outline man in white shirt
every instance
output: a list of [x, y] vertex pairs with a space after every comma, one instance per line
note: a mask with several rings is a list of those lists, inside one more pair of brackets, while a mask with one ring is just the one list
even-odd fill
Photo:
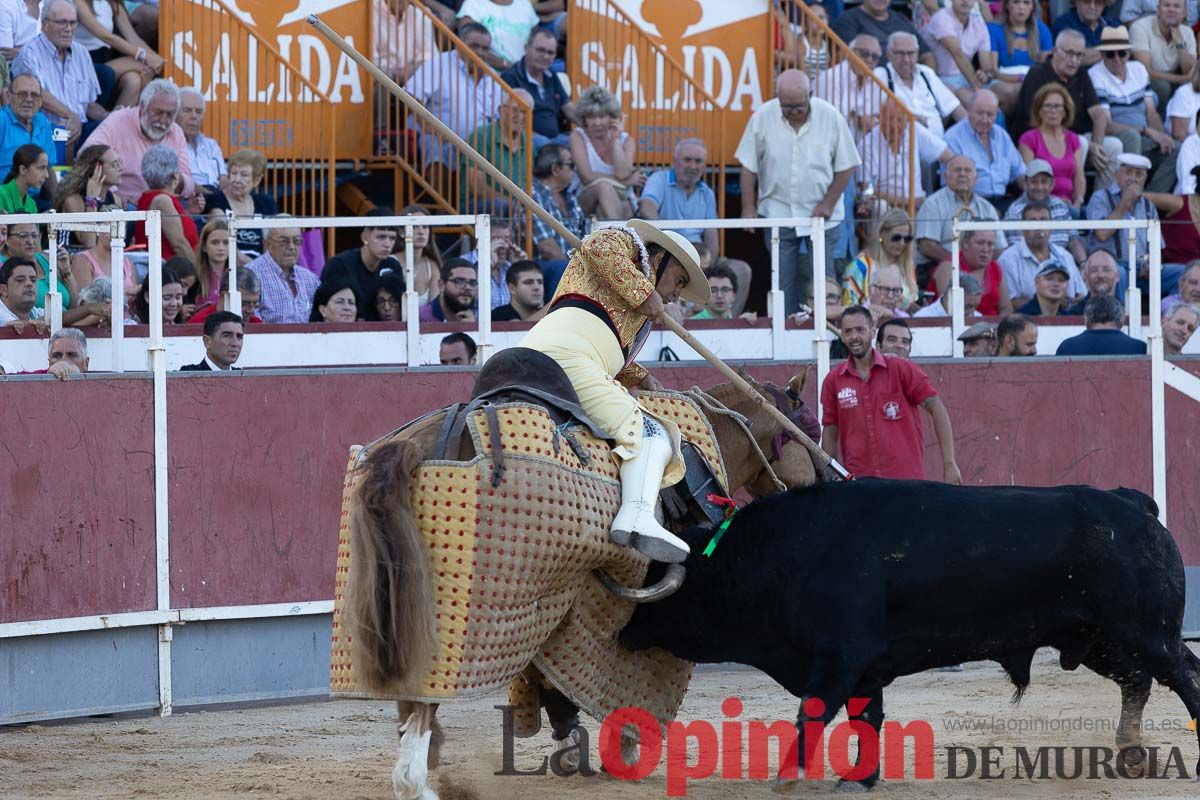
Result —
[[1176, 164], [1176, 182], [1175, 194], [1182, 195], [1188, 195], [1196, 193], [1197, 187], [1197, 175], [1196, 168], [1200, 166], [1200, 128], [1186, 138], [1180, 147]]
[[860, 180], [864, 183], [874, 180], [876, 197], [896, 207], [905, 207], [911, 195], [919, 206], [927, 193], [922, 184], [922, 166], [948, 162], [954, 155], [944, 140], [922, 125], [911, 126], [916, 139], [910, 135], [910, 126], [895, 102], [890, 100], [885, 103], [878, 125], [863, 137], [861, 148], [863, 164], [860, 170]]
[[227, 172], [227, 166], [219, 142], [202, 134], [206, 106], [203, 96], [198, 90], [189, 87], [179, 89], [180, 101], [177, 122], [185, 136], [189, 166], [192, 172], [193, 178], [197, 185], [216, 188], [220, 187]]
[[[831, 103], [847, 120], [857, 137], [874, 128], [880, 109], [883, 91], [881, 87], [863, 73], [854, 69], [849, 59], [844, 59], [836, 65], [817, 74], [812, 90], [814, 95]], [[869, 33], [859, 33], [850, 44], [852, 51], [870, 67], [874, 67], [880, 61], [882, 50], [877, 39]]]
[[1163, 114], [1171, 95], [1177, 87], [1189, 82], [1192, 66], [1196, 63], [1197, 53], [1196, 36], [1186, 22], [1185, 0], [1159, 0], [1154, 16], [1147, 16], [1133, 22], [1129, 29], [1132, 57], [1144, 65], [1149, 72], [1150, 84], [1157, 96], [1157, 109]]
[[957, 96], [944, 83], [933, 69], [917, 63], [918, 45], [915, 35], [904, 32], [897, 32], [889, 35], [887, 51], [888, 63], [875, 69], [875, 74], [905, 105], [911, 112], [924, 121], [927, 128], [940, 137], [944, 136], [944, 119], [949, 116], [955, 121], [965, 118], [966, 114]]
[[[861, 160], [846, 120], [826, 101], [811, 97], [808, 77], [803, 72], [793, 69], [782, 72], [776, 80], [776, 97], [762, 104], [750, 118], [735, 154], [743, 168], [740, 178], [743, 218], [811, 217], [825, 219], [826, 272], [833, 275], [831, 254], [838, 238], [838, 225], [844, 217], [843, 194]], [[779, 259], [779, 285], [784, 294], [784, 309], [773, 309], [773, 313], [794, 313], [802, 302], [812, 303], [812, 256], [810, 243], [802, 241], [793, 227], [780, 230]], [[770, 230], [763, 231], [770, 243]]]
[[[29, 6], [25, 0], [0, 0], [0, 52], [11, 64], [23, 47], [38, 35], [40, 22], [35, 14], [31, 15]], [[38, 6], [35, 2], [33, 6], [35, 12]]]
[[40, 330], [45, 330], [44, 310], [36, 305], [37, 299], [37, 274], [35, 266], [28, 259], [18, 258], [10, 258], [0, 269], [0, 325], [11, 326], [22, 330], [27, 323], [32, 323]]
[[[1036, 278], [1048, 264], [1057, 264], [1067, 278], [1067, 305], [1087, 294], [1087, 288], [1075, 264], [1073, 256], [1065, 249], [1051, 242], [1049, 229], [1022, 230], [1022, 238], [999, 257], [998, 262], [1002, 269], [1007, 287], [1015, 308], [1023, 306], [1036, 296]], [[1051, 221], [1051, 212], [1049, 206], [1041, 202], [1032, 202], [1023, 207], [1021, 221]]]
[[[474, 60], [462, 58], [457, 51], [451, 50], [429, 59], [416, 70], [403, 88], [415, 97], [430, 111], [462, 138], [468, 137], [477, 129], [495, 119], [504, 96], [503, 88]], [[426, 165], [435, 162], [454, 165], [458, 162], [449, 142], [418, 125], [414, 118], [410, 118], [410, 127], [421, 131], [422, 151]], [[492, 39], [486, 28], [476, 22], [466, 22], [459, 28], [459, 36], [471, 51], [481, 58], [488, 53]]]

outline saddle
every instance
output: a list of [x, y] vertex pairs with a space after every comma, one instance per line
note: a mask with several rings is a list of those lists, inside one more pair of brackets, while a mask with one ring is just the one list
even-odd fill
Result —
[[[522, 347], [513, 347], [500, 351], [488, 360], [478, 374], [469, 402], [452, 404], [448, 409], [435, 447], [434, 458], [455, 460], [462, 457], [461, 445], [468, 418], [474, 411], [482, 409], [488, 417], [493, 469], [492, 478], [493, 486], [499, 486], [504, 474], [503, 456], [495, 414], [497, 405], [512, 402], [527, 402], [544, 408], [558, 427], [559, 434], [585, 465], [590, 455], [569, 430], [573, 425], [581, 425], [599, 439], [611, 442], [612, 437], [587, 416], [567, 375], [558, 363], [540, 351]], [[708, 499], [711, 494], [724, 495], [724, 490], [705, 459], [693, 445], [685, 442], [683, 448], [686, 474], [677, 486], [665, 488], [660, 495], [668, 519], [693, 524], [721, 522], [726, 509]]]
[[584, 464], [588, 457], [586, 449], [572, 436], [569, 429], [574, 425], [582, 425], [598, 439], [611, 441], [611, 436], [588, 417], [581, 407], [578, 396], [560, 365], [548, 356], [531, 348], [515, 347], [502, 350], [487, 361], [478, 374], [469, 403], [453, 403], [447, 408], [435, 447], [433, 458], [456, 460], [463, 456], [464, 429], [471, 414], [477, 410], [483, 410], [490, 423], [493, 464], [493, 485], [498, 486], [503, 476], [503, 460], [496, 421], [496, 407], [502, 403], [527, 402], [544, 408], [558, 427], [560, 434]]

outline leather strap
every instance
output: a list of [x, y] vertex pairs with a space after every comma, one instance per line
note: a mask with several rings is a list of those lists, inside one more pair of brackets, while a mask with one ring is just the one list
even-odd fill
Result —
[[459, 413], [462, 403], [454, 403], [445, 409], [446, 414], [439, 432], [434, 451], [434, 459], [439, 460], [443, 460], [447, 459], [447, 449], [452, 430], [459, 417]]
[[502, 482], [504, 473], [503, 455], [500, 426], [496, 406], [490, 403], [484, 403], [483, 408], [488, 421], [489, 441], [492, 453], [493, 470], [491, 483], [493, 488], [498, 488]]

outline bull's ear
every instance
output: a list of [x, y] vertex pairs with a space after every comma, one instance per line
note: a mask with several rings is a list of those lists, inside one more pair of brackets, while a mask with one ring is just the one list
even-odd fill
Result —
[[758, 384], [756, 380], [749, 373], [743, 365], [739, 365], [735, 367], [735, 372], [744, 380], [751, 384], [757, 386]]

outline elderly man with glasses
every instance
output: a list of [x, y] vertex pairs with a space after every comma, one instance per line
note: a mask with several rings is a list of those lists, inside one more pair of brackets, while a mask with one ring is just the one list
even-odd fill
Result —
[[308, 323], [312, 307], [313, 297], [319, 283], [318, 276], [298, 264], [302, 239], [299, 227], [270, 229], [265, 241], [265, 253], [249, 263], [245, 268], [257, 276], [261, 285], [259, 315], [265, 323]]
[[1067, 28], [1057, 35], [1054, 48], [1049, 59], [1030, 68], [1022, 85], [1015, 111], [1009, 123], [1009, 129], [1015, 142], [1030, 128], [1029, 113], [1038, 90], [1048, 83], [1058, 83], [1066, 87], [1076, 110], [1070, 129], [1081, 137], [1088, 146], [1086, 157], [1099, 173], [1101, 186], [1108, 183], [1115, 171], [1116, 158], [1124, 151], [1121, 140], [1110, 134], [1111, 117], [1098, 95], [1087, 70], [1080, 69], [1086, 55], [1084, 35], [1076, 30]]
[[20, 51], [12, 66], [12, 76], [32, 74], [43, 80], [43, 104], [52, 124], [67, 128], [70, 142], [88, 134], [107, 116], [107, 111], [100, 104], [101, 92], [100, 73], [115, 81], [115, 73], [105, 65], [94, 65], [86, 47], [74, 39], [78, 21], [75, 5], [67, 0], [50, 0], [42, 8], [42, 32]]
[[[743, 218], [815, 217], [824, 220], [826, 253], [831, 253], [838, 241], [839, 225], [845, 216], [844, 193], [861, 161], [848, 124], [833, 106], [821, 99], [811, 97], [809, 79], [802, 71], [791, 69], [780, 74], [776, 82], [776, 97], [762, 104], [749, 119], [735, 154], [743, 169], [740, 178]], [[794, 227], [780, 229], [779, 252], [779, 285], [784, 294], [784, 314], [799, 310], [800, 302], [809, 305], [813, 296], [811, 242], [800, 237]], [[833, 273], [833, 260], [826, 257], [825, 272]], [[763, 231], [770, 247], [771, 231]]]
[[944, 83], [935, 70], [923, 64], [918, 64], [918, 39], [914, 34], [903, 32], [890, 34], [887, 41], [888, 64], [875, 68], [875, 75], [909, 109], [921, 120], [930, 131], [940, 137], [944, 135], [944, 119], [949, 117], [958, 122], [966, 117], [966, 112], [956, 94]]
[[[57, 164], [57, 148], [52, 137], [52, 126], [43, 111], [43, 92], [40, 80], [35, 75], [25, 74], [13, 78], [8, 91], [9, 103], [0, 110], [0, 165], [11, 165], [16, 149], [27, 144], [35, 144], [48, 154], [50, 168]], [[46, 197], [53, 197], [56, 185], [56, 172], [51, 168], [46, 186]]]

